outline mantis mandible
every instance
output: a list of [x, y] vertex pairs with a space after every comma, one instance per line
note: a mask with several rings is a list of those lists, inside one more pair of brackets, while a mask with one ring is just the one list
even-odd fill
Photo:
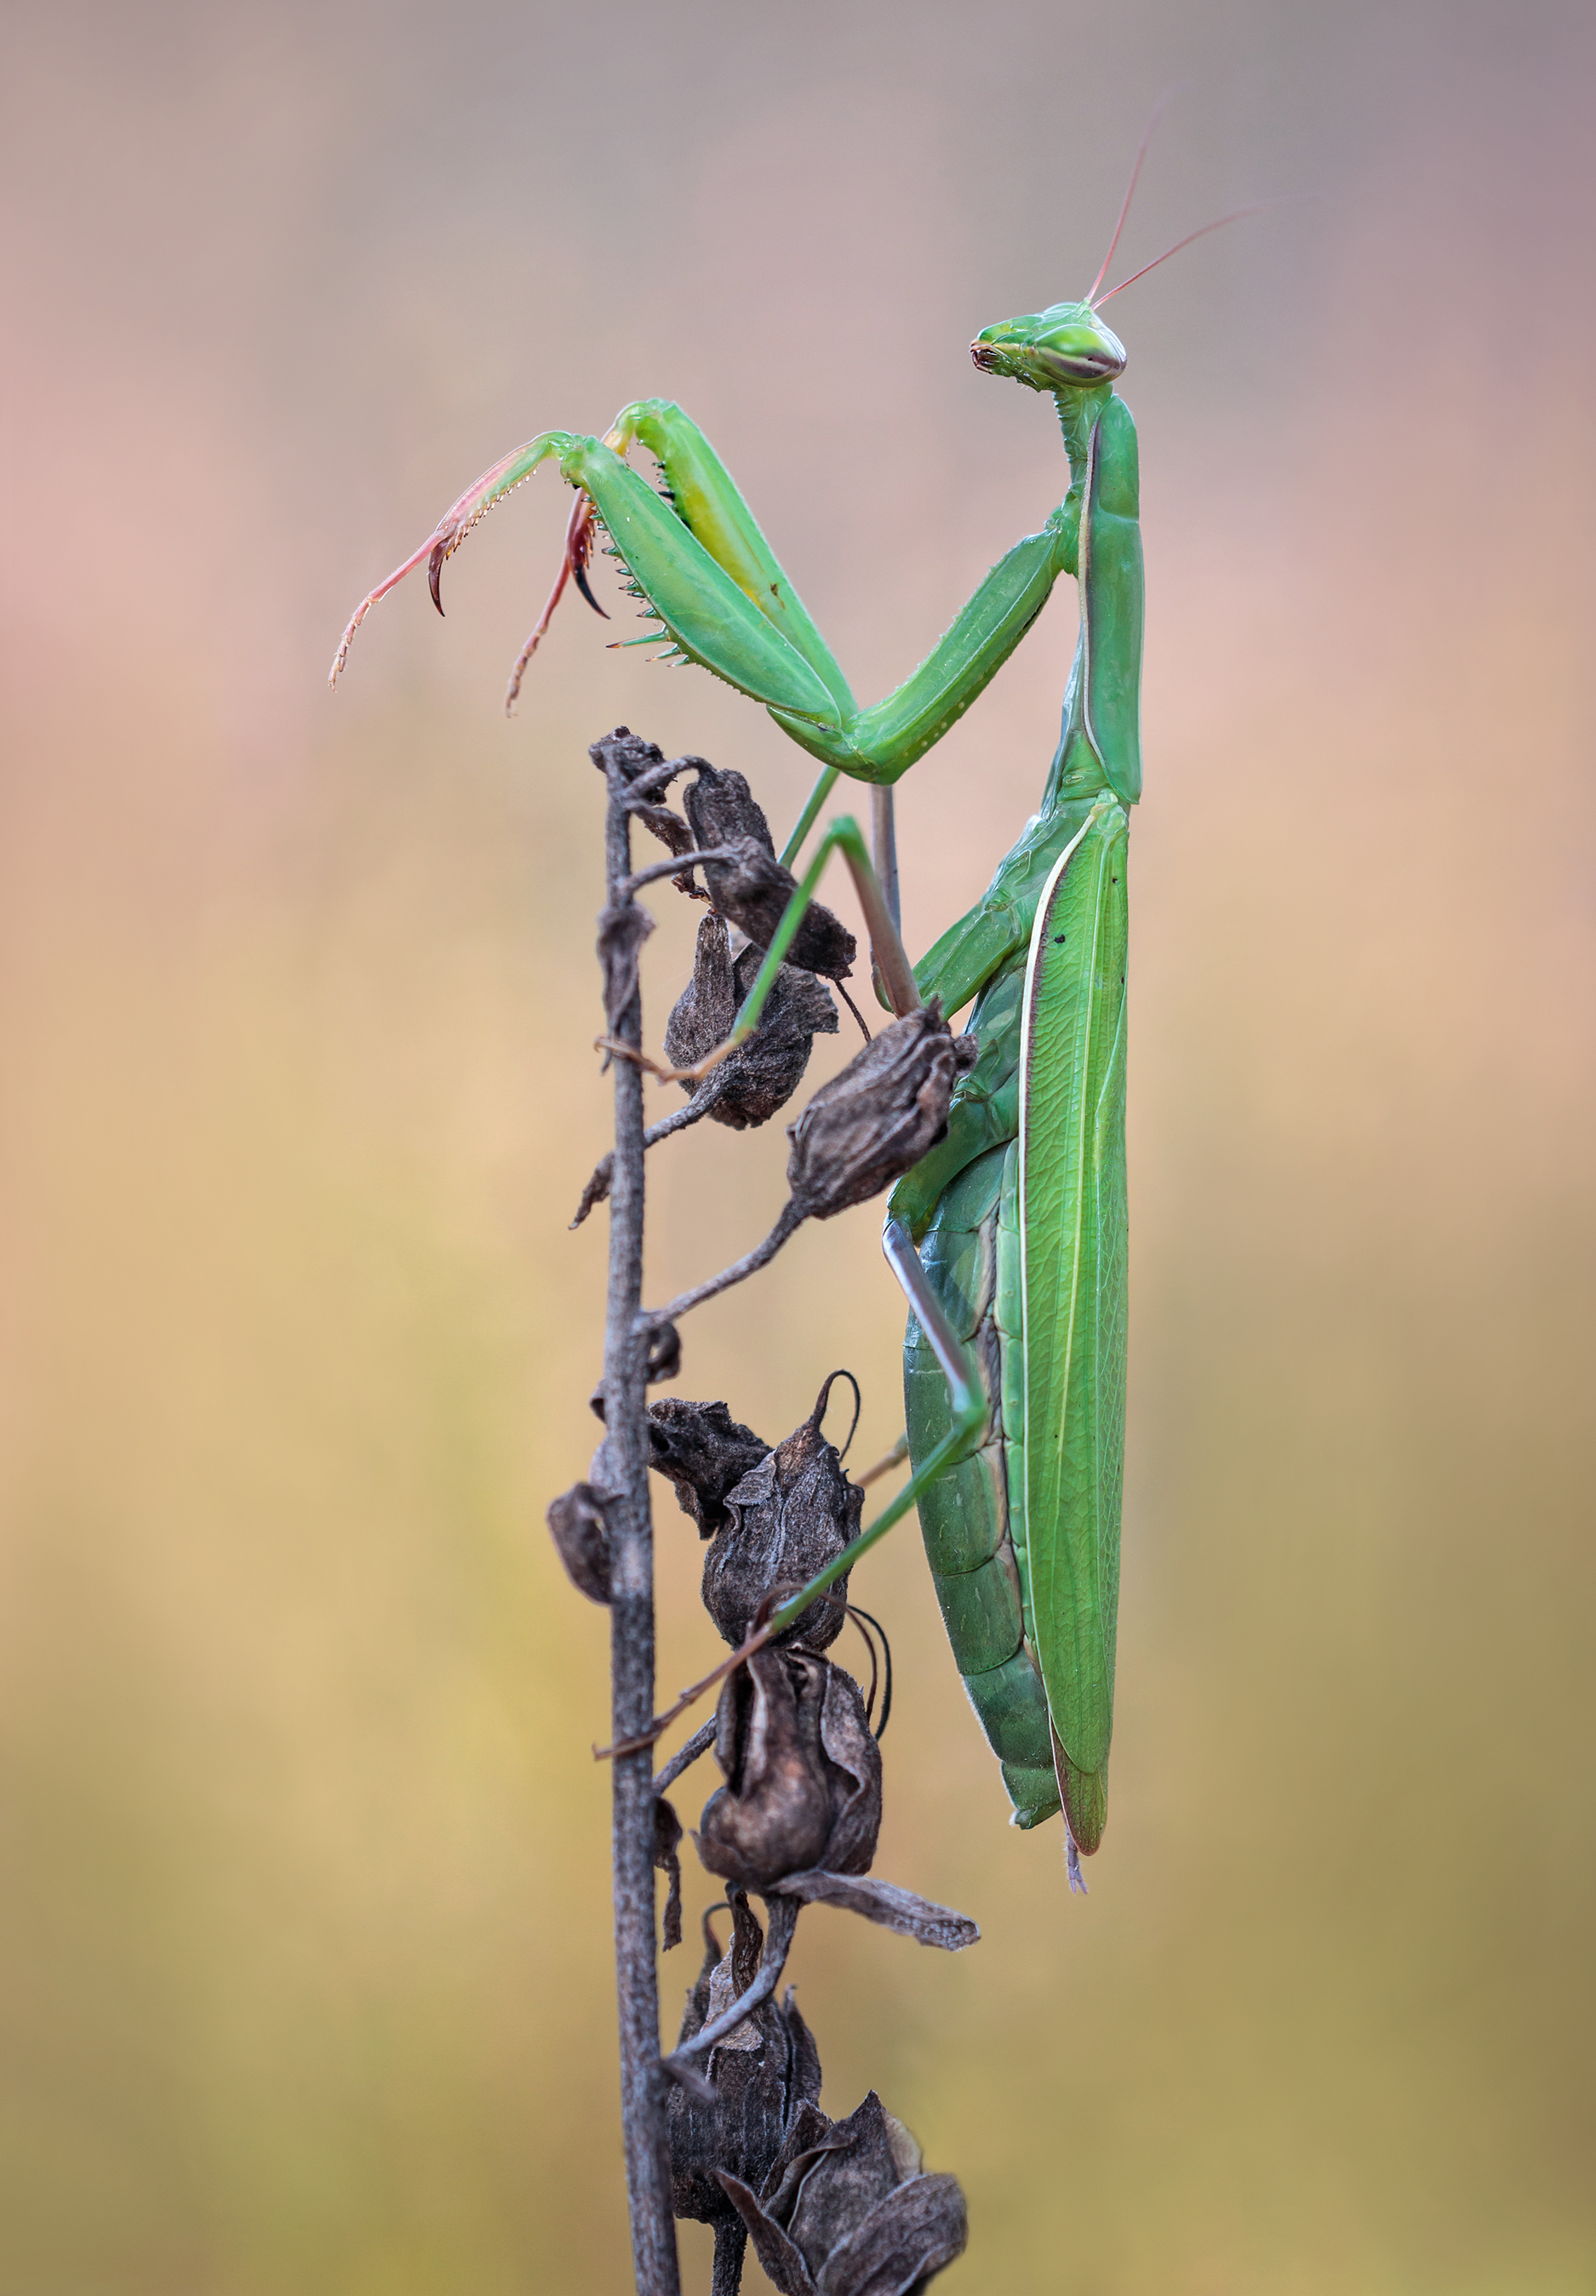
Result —
[[[914, 966], [915, 992], [952, 1015], [970, 1003], [980, 1059], [957, 1090], [945, 1137], [898, 1183], [889, 1201], [885, 1249], [913, 1308], [904, 1349], [910, 1483], [837, 1569], [914, 1504], [958, 1669], [1024, 1828], [1064, 1809], [1071, 1882], [1102, 1837], [1113, 1705], [1125, 1400], [1126, 1236], [1125, 1132], [1127, 815], [1141, 793], [1139, 704], [1143, 597], [1135, 425], [1115, 388], [1127, 356], [1098, 308], [1154, 264], [1101, 293], [1141, 168], [1140, 154], [1108, 254], [1086, 297], [982, 330], [970, 348], [978, 367], [1053, 398], [1070, 472], [1064, 501], [994, 565], [923, 662], [895, 693], [863, 710], [733, 480], [698, 426], [673, 402], [648, 398], [625, 407], [604, 439], [545, 430], [487, 470], [350, 619], [331, 670], [335, 681], [368, 608], [424, 560], [438, 611], [441, 567], [483, 515], [548, 460], [577, 491], [558, 580], [512, 676], [508, 707], [569, 578], [596, 608], [585, 572], [600, 528], [648, 614], [676, 658], [707, 668], [758, 702], [825, 767], [782, 857], [793, 860], [839, 773], [875, 785], [876, 866], [896, 923], [890, 787], [970, 707], [1029, 629], [1061, 572], [1077, 578], [1081, 624], [1055, 752], [1035, 812], [979, 900]], [[746, 1036], [782, 952], [775, 944], [738, 1021]], [[652, 454], [664, 480], [659, 493], [626, 460], [634, 444]], [[822, 853], [794, 898], [792, 927], [818, 876]], [[825, 848], [858, 842], [852, 823], [837, 824]]]

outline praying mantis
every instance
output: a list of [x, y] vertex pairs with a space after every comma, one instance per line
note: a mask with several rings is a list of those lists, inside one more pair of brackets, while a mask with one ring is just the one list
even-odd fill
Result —
[[[1135, 424], [1115, 388], [1127, 357], [1099, 307], [1155, 265], [1101, 292], [1141, 168], [1140, 154], [1108, 253], [1086, 297], [982, 330], [970, 348], [978, 368], [1053, 398], [1070, 474], [1063, 502], [996, 562], [920, 667], [889, 696], [863, 709], [710, 442], [675, 403], [650, 398], [626, 406], [604, 438], [545, 430], [491, 466], [353, 616], [331, 668], [335, 681], [368, 609], [424, 560], [438, 611], [441, 568], [481, 517], [547, 460], [577, 491], [558, 580], [511, 677], [510, 703], [569, 578], [601, 613], [585, 578], [596, 529], [602, 529], [671, 657], [708, 669], [757, 701], [824, 768], [781, 857], [794, 861], [839, 774], [872, 785], [877, 873], [892, 926], [871, 918], [878, 955], [897, 922], [891, 787], [973, 703], [1032, 626], [1061, 573], [1076, 578], [1081, 620], [1057, 745], [1036, 809], [978, 904], [935, 942], [894, 1004], [936, 998], [950, 1016], [969, 1005], [979, 1059], [956, 1088], [945, 1136], [899, 1181], [888, 1201], [884, 1249], [912, 1306], [904, 1356], [910, 1482], [829, 1576], [914, 1505], [956, 1662], [1022, 1828], [1063, 1810], [1071, 1884], [1103, 1836], [1113, 1710], [1125, 1402], [1127, 1229], [1125, 1143], [1128, 819], [1142, 783], [1139, 720], [1143, 590]], [[829, 851], [861, 842], [850, 820], [828, 832], [738, 1019], [746, 1037]], [[652, 455], [664, 481], [659, 492], [626, 460], [634, 445]]]

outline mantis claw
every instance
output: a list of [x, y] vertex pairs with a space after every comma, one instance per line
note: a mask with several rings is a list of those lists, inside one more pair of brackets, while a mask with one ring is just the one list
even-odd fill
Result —
[[581, 594], [602, 619], [610, 619], [592, 591], [585, 572], [592, 552], [592, 498], [579, 489], [568, 522], [561, 566], [538, 621], [518, 656], [511, 675], [505, 696], [505, 715], [512, 714], [525, 671], [547, 629], [569, 579], [573, 578]]
[[587, 579], [584, 563], [579, 560], [573, 562], [571, 571], [572, 577], [580, 594], [593, 611], [602, 619], [610, 619], [606, 610], [602, 608], [593, 593]]
[[548, 455], [562, 452], [570, 442], [569, 433], [546, 432], [524, 444], [490, 467], [454, 503], [424, 542], [363, 599], [347, 626], [328, 676], [333, 685], [346, 665], [352, 638], [371, 609], [425, 559], [431, 597], [440, 617], [443, 613], [439, 584], [443, 564], [490, 507], [529, 477]]

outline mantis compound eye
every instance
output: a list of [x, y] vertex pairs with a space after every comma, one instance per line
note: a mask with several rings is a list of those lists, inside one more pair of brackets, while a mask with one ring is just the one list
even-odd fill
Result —
[[1047, 312], [983, 330], [970, 346], [973, 362], [983, 371], [1005, 375], [1044, 391], [1066, 387], [1086, 387], [1115, 380], [1123, 371], [1127, 358], [1123, 345], [1085, 304], [1058, 306]]
[[1087, 385], [1116, 380], [1126, 364], [1124, 349], [1111, 337], [1102, 344], [1065, 348], [1039, 344], [1032, 355], [1036, 367], [1044, 375], [1065, 384]]

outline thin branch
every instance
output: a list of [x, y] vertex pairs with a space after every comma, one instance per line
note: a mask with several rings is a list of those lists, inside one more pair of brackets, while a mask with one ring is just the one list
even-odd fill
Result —
[[716, 847], [701, 849], [692, 849], [651, 865], [629, 876], [617, 890], [629, 897], [642, 888], [659, 879], [683, 873], [705, 862], [734, 861], [737, 857], [733, 849]]
[[662, 1793], [712, 1745], [716, 1733], [716, 1722], [712, 1719], [699, 1729], [659, 1771], [653, 1781], [653, 1792], [657, 1796]]
[[806, 1215], [790, 1197], [768, 1236], [752, 1251], [703, 1283], [681, 1295], [661, 1309], [647, 1311], [651, 1325], [673, 1321], [693, 1308], [734, 1286], [769, 1263], [801, 1224]]
[[[654, 1696], [654, 1614], [646, 1406], [649, 1327], [640, 1319], [644, 1216], [644, 1134], [642, 1073], [629, 1058], [613, 1066], [615, 1120], [604, 1357], [604, 1475], [611, 1496], [607, 1514], [611, 1538], [611, 1706], [618, 1741], [646, 1730]], [[663, 2074], [659, 2062], [654, 1866], [655, 1814], [651, 1752], [642, 1747], [615, 1761], [612, 1775], [612, 1868], [623, 2134], [637, 2296], [680, 2296]], [[607, 918], [629, 906], [630, 818], [626, 777], [613, 746], [595, 744], [594, 759], [605, 772]], [[642, 994], [634, 977], [630, 996], [611, 1023], [617, 1042], [635, 1052], [642, 1041]]]

